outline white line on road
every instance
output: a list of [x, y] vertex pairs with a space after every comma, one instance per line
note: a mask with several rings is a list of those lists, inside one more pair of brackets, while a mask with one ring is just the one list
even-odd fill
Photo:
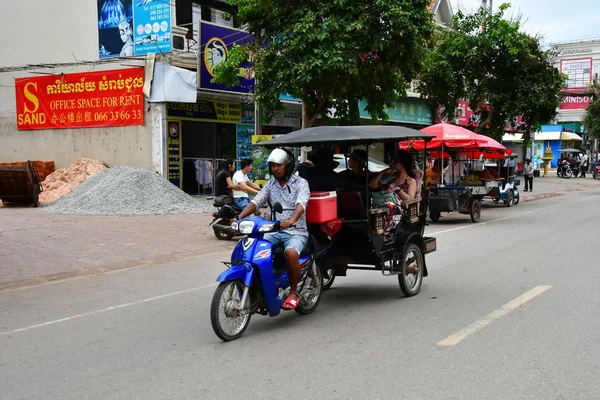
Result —
[[123, 304], [76, 315], [30, 326], [9, 331], [0, 332], [0, 336], [10, 335], [16, 333], [35, 329], [68, 321], [80, 318], [124, 308], [149, 302], [196, 291], [215, 286], [218, 284], [213, 282], [212, 284], [169, 293], [133, 302]]
[[542, 285], [534, 288], [489, 314], [483, 318], [476, 321], [465, 328], [436, 343], [440, 346], [450, 347], [456, 345], [469, 336], [489, 325], [495, 320], [500, 318], [506, 315], [510, 312], [520, 307], [527, 302], [553, 287], [549, 285]]
[[481, 223], [471, 224], [445, 230], [429, 233], [426, 232], [426, 235], [430, 236], [443, 234], [460, 230], [482, 226], [505, 220], [516, 218], [526, 215], [555, 208], [576, 203], [593, 199], [596, 199], [591, 197], [568, 202], [562, 203], [542, 208], [539, 208], [521, 213], [517, 214], [513, 214], [509, 216], [504, 217]]

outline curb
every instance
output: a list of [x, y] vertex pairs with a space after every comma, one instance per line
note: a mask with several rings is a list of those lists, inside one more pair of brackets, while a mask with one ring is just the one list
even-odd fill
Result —
[[99, 275], [122, 270], [138, 268], [143, 268], [166, 263], [201, 257], [230, 250], [236, 242], [232, 242], [230, 246], [216, 246], [212, 250], [178, 253], [173, 253], [159, 256], [151, 260], [139, 260], [95, 268], [86, 268], [22, 279], [14, 281], [0, 282], [0, 292], [41, 285], [69, 279], [86, 277], [95, 275]]

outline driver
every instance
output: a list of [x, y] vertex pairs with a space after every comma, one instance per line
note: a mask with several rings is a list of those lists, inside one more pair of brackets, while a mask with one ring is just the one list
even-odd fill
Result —
[[297, 288], [300, 275], [299, 257], [308, 242], [308, 235], [305, 212], [310, 195], [309, 185], [306, 180], [293, 174], [295, 167], [294, 155], [288, 150], [279, 148], [272, 151], [267, 160], [269, 172], [272, 177], [246, 208], [239, 215], [240, 219], [252, 214], [258, 209], [265, 206], [268, 201], [272, 205], [279, 203], [284, 207], [280, 219], [282, 229], [278, 232], [265, 234], [264, 238], [269, 241], [275, 246], [279, 244], [283, 245], [290, 285], [290, 294], [281, 306], [285, 309], [295, 309], [299, 303]]

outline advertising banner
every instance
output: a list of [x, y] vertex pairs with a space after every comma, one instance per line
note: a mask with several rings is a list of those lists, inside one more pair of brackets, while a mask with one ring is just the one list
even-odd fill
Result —
[[100, 127], [138, 125], [143, 125], [144, 97], [142, 90], [144, 83], [144, 68], [129, 68], [117, 70], [23, 78], [15, 78], [17, 124], [19, 130]]
[[245, 67], [240, 69], [240, 86], [228, 87], [225, 85], [212, 83], [211, 81], [215, 76], [214, 70], [217, 65], [227, 60], [229, 50], [236, 44], [241, 45], [249, 42], [253, 40], [252, 35], [246, 32], [232, 28], [217, 25], [203, 21], [199, 21], [199, 46], [200, 52], [198, 56], [198, 88], [215, 91], [241, 93], [252, 93], [254, 86], [254, 79], [248, 76], [248, 72], [249, 62]]
[[[253, 175], [254, 181], [261, 189], [266, 184], [270, 177], [267, 161], [270, 154], [270, 150], [261, 146], [254, 146], [252, 151], [253, 167]], [[269, 135], [251, 135], [251, 141], [253, 145], [273, 139], [273, 136]]]
[[[242, 124], [236, 126], [236, 137], [237, 149], [236, 160], [240, 161], [245, 158], [252, 159], [252, 137], [255, 133], [255, 126], [253, 125]], [[253, 176], [252, 172], [248, 174], [249, 179], [252, 180]], [[238, 169], [240, 169], [240, 165], [237, 165]]]
[[133, 11], [135, 50], [135, 55], [144, 55], [148, 53], [170, 52], [172, 50], [171, 31], [171, 1], [136, 0], [136, 4]]
[[170, 52], [172, 48], [171, 39], [171, 1], [141, 0], [134, 0], [135, 4], [130, 0], [97, 0], [98, 29], [99, 33], [99, 58], [105, 58], [122, 57], [138, 55], [144, 55], [148, 53]]
[[[567, 75], [567, 87], [564, 91], [563, 101], [560, 106], [560, 109], [584, 109], [588, 107], [590, 103], [590, 97], [583, 94], [592, 82], [592, 58], [574, 58], [572, 59], [563, 59], [560, 63], [560, 72]], [[582, 93], [582, 96], [577, 94]]]
[[196, 103], [167, 103], [167, 117], [183, 120], [187, 120], [237, 124], [241, 124], [241, 104], [238, 102], [232, 102], [224, 100], [200, 100]]
[[168, 135], [167, 139], [168, 157], [168, 180], [176, 186], [181, 188], [181, 152], [182, 148], [181, 145], [181, 123], [178, 121], [168, 121]]

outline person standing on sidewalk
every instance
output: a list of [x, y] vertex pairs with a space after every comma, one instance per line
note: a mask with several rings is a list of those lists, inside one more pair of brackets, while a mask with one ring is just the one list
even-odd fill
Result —
[[527, 158], [523, 167], [523, 173], [525, 181], [525, 187], [524, 191], [526, 192], [529, 191], [533, 192], [533, 179], [534, 167], [529, 158]]
[[581, 173], [580, 177], [585, 179], [585, 175], [587, 171], [589, 162], [587, 154], [583, 153], [582, 153], [580, 157], [580, 169]]
[[253, 161], [250, 159], [243, 159], [241, 162], [241, 169], [234, 173], [232, 180], [234, 185], [239, 186], [242, 190], [233, 190], [234, 204], [242, 210], [249, 205], [250, 201], [248, 193], [253, 193], [257, 194], [260, 192], [260, 188], [249, 179], [247, 175], [252, 171], [252, 165]]

